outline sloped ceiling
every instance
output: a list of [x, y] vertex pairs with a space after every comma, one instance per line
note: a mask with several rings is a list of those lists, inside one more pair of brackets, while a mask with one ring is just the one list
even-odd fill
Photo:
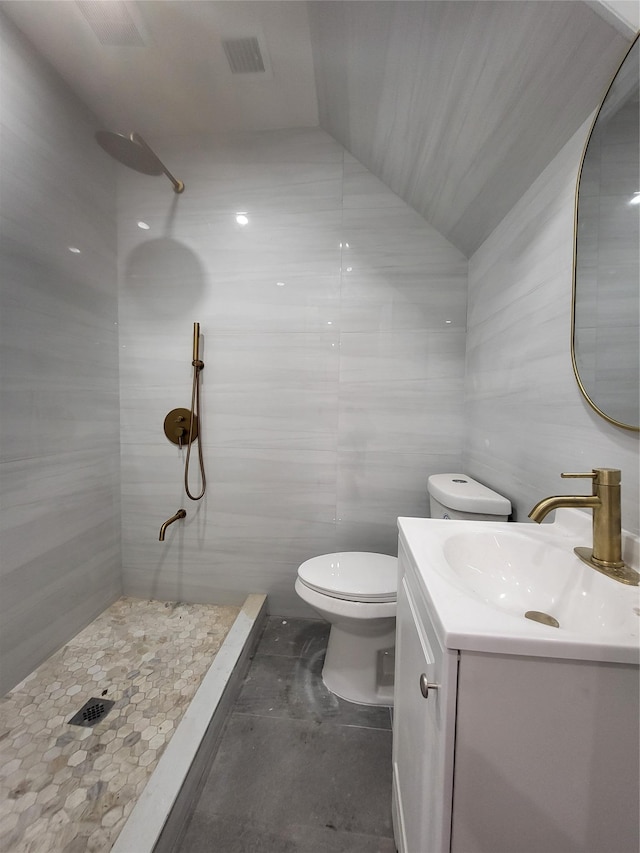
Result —
[[[136, 129], [153, 144], [159, 136], [320, 125], [468, 256], [478, 247], [598, 103], [632, 38], [596, 13], [592, 3], [579, 0], [408, 0], [277, 0], [148, 0], [125, 3], [144, 38], [142, 47], [103, 46], [73, 0], [4, 0], [0, 5], [106, 127], [125, 132]], [[222, 37], [259, 36], [269, 63], [264, 76], [232, 75], [222, 49]]]
[[632, 37], [625, 38], [583, 2], [396, 2], [384, 0], [380, 2], [309, 3], [321, 125], [376, 175], [468, 256], [481, 244], [599, 102]]

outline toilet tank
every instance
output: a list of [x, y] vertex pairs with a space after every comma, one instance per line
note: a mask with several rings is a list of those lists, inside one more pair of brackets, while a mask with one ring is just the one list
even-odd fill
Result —
[[428, 489], [431, 518], [460, 519], [494, 521], [507, 521], [511, 511], [511, 503], [507, 498], [492, 490], [465, 474], [432, 474], [428, 479]]

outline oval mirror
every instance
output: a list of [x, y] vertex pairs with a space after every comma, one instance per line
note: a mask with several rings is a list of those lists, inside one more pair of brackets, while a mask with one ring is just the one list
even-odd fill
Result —
[[640, 249], [639, 244], [640, 210], [639, 109], [640, 47], [637, 37], [620, 67], [599, 109], [586, 145], [579, 174], [576, 198], [572, 330], [572, 362], [579, 386], [590, 405], [608, 421], [626, 429], [638, 430], [640, 426], [640, 343], [639, 330], [640, 308]]

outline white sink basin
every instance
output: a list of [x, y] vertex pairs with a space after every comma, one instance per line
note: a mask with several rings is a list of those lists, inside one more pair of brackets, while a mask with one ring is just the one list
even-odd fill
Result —
[[451, 575], [481, 601], [514, 616], [544, 621], [545, 614], [558, 624], [552, 627], [598, 636], [625, 635], [638, 623], [638, 616], [634, 609], [635, 596], [623, 585], [598, 573], [581, 562], [571, 550], [521, 534], [501, 531], [496, 534], [488, 532], [456, 533], [444, 542], [443, 555]]
[[[552, 524], [485, 522], [399, 518], [400, 542], [408, 554], [423, 589], [428, 607], [441, 627], [448, 648], [631, 663], [638, 663], [640, 656], [640, 590], [611, 579], [585, 564], [573, 553], [574, 546], [591, 546], [591, 518], [588, 513], [572, 509], [559, 509]], [[623, 557], [628, 564], [638, 569], [638, 538], [623, 532]]]

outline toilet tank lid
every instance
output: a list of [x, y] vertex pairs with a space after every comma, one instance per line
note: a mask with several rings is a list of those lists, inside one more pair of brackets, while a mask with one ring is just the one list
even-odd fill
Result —
[[492, 490], [465, 474], [448, 473], [431, 475], [428, 479], [428, 493], [446, 507], [457, 511], [493, 515], [509, 515], [511, 511], [511, 502], [505, 497]]

